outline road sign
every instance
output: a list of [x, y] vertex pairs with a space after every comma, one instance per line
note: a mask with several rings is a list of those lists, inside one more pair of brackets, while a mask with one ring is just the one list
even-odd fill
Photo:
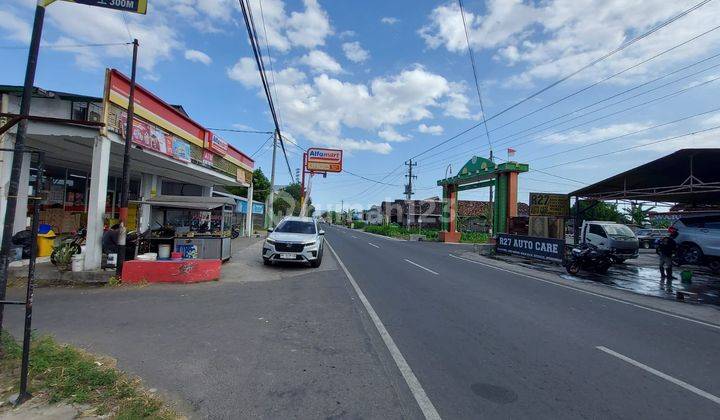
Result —
[[529, 216], [553, 216], [566, 217], [569, 213], [569, 197], [564, 194], [536, 193], [530, 193], [530, 209]]
[[342, 172], [342, 161], [343, 151], [338, 149], [310, 148], [307, 152], [307, 158], [305, 163], [307, 171], [314, 172]]
[[147, 0], [64, 0], [64, 1], [112, 9], [142, 14], [146, 14], [147, 8]]

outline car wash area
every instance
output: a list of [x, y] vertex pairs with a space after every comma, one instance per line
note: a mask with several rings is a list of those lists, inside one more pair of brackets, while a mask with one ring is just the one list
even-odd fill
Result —
[[[720, 153], [718, 148], [689, 148], [679, 150], [582, 188], [568, 194], [530, 193], [530, 218], [524, 226], [511, 223], [508, 233], [500, 233], [497, 238], [494, 257], [517, 265], [555, 274], [572, 281], [597, 283], [645, 295], [720, 306], [720, 173], [717, 169]], [[602, 207], [625, 213], [621, 220], [602, 219], [602, 212], [592, 212], [595, 207]], [[671, 236], [675, 244], [669, 248], [662, 248]]]
[[[242, 206], [237, 197], [218, 197], [212, 192], [216, 186], [246, 186], [251, 197], [253, 160], [189, 117], [181, 106], [169, 104], [138, 84], [135, 91], [130, 173], [127, 260], [213, 260], [219, 276], [220, 261], [229, 258], [231, 233], [251, 234], [252, 216], [239, 213], [242, 209], [255, 208], [257, 204]], [[82, 257], [75, 257], [71, 263], [74, 269], [98, 270], [112, 265], [117, 252], [107, 231], [118, 223], [125, 132], [130, 82], [128, 78], [116, 70], [107, 69], [102, 98], [34, 88], [25, 145], [32, 150], [43, 152], [43, 170], [41, 187], [36, 193], [37, 166], [29, 153], [23, 158], [14, 226], [14, 259], [28, 258], [29, 245], [23, 236], [32, 237], [28, 232], [33, 197], [40, 202], [38, 257], [50, 257], [54, 246], [73, 241], [82, 249]], [[2, 114], [18, 114], [22, 92], [22, 86], [0, 86]], [[5, 150], [0, 157], [0, 193], [7, 198], [13, 155]], [[1, 136], [0, 148], [13, 149], [17, 125]], [[4, 218], [6, 199], [0, 200], [0, 217]], [[58, 265], [69, 265], [70, 261], [63, 259]]]

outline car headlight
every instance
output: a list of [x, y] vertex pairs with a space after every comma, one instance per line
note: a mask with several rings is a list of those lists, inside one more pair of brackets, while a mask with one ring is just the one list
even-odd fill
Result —
[[275, 245], [275, 241], [271, 239], [267, 238], [265, 241], [267, 244], [275, 246], [273, 245]]
[[312, 241], [304, 243], [305, 246], [312, 246], [316, 244], [316, 241]]

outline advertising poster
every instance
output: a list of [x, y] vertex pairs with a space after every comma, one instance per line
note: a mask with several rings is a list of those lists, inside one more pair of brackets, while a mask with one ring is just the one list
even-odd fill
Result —
[[173, 137], [172, 142], [172, 154], [174, 158], [180, 161], [187, 163], [191, 161], [191, 147], [189, 143], [176, 137]]
[[562, 262], [564, 254], [565, 241], [561, 239], [545, 238], [504, 234], [499, 234], [497, 239], [496, 248], [496, 252], [516, 255], [533, 258], [558, 262]]

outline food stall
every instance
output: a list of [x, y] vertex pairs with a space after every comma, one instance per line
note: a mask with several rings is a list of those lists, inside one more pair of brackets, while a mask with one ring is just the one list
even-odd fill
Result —
[[217, 197], [181, 196], [159, 196], [151, 199], [136, 202], [141, 213], [150, 210], [150, 233], [145, 232], [145, 237], [150, 243], [150, 252], [158, 252], [158, 257], [164, 258], [162, 250], [168, 248], [175, 253], [180, 253], [183, 259], [215, 259], [226, 261], [231, 257], [231, 218], [236, 204], [233, 199]]

